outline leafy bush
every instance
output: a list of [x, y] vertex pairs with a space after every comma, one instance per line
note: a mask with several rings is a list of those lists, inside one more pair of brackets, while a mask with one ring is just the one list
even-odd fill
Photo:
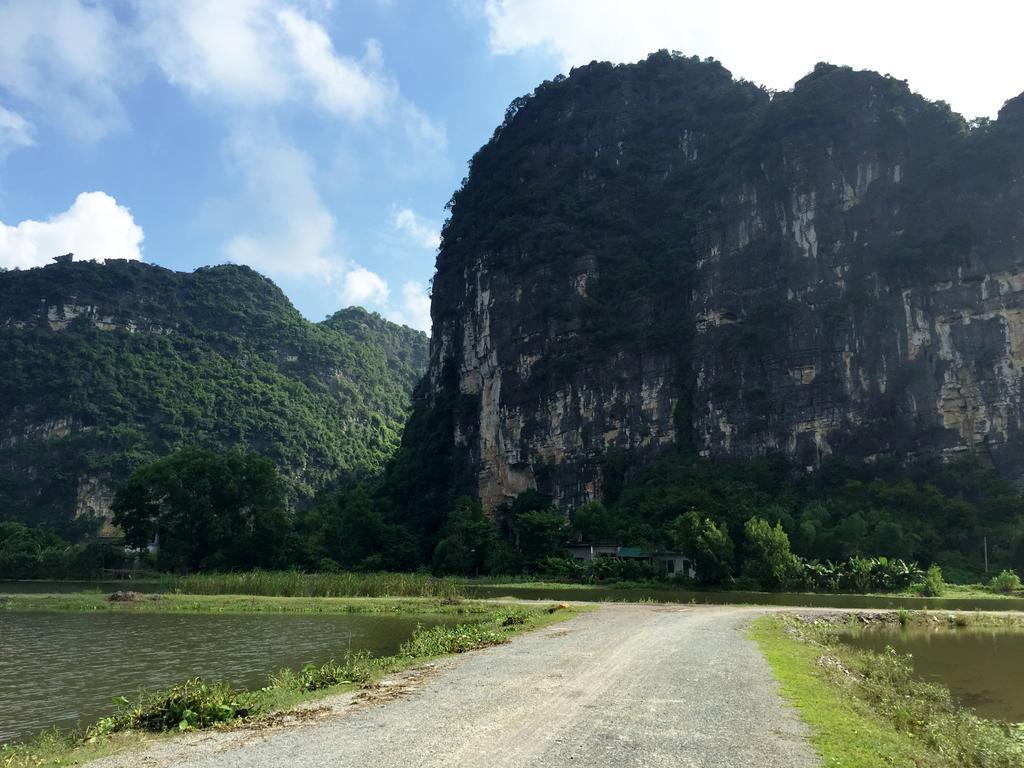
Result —
[[306, 691], [314, 691], [336, 686], [344, 683], [365, 684], [371, 681], [374, 676], [374, 667], [369, 653], [365, 652], [358, 653], [347, 653], [340, 665], [333, 660], [321, 665], [309, 664], [303, 667], [297, 678], [297, 688]]
[[1012, 570], [1006, 569], [992, 579], [990, 583], [990, 587], [993, 591], [1010, 594], [1020, 591], [1022, 588], [1022, 582], [1020, 576]]
[[853, 557], [839, 563], [800, 560], [801, 586], [809, 591], [822, 592], [886, 592], [903, 591], [921, 583], [925, 573], [914, 563], [909, 563], [897, 558], [870, 558]]
[[928, 569], [920, 585], [920, 591], [922, 595], [932, 597], [938, 597], [945, 593], [946, 587], [941, 568], [937, 565], [933, 564]]
[[160, 693], [154, 694], [139, 704], [133, 704], [124, 697], [119, 698], [120, 709], [118, 713], [102, 720], [94, 727], [94, 733], [106, 733], [123, 730], [138, 729], [153, 731], [184, 730], [203, 728], [222, 723], [226, 723], [248, 714], [248, 710], [242, 703], [241, 696], [225, 683], [208, 684], [200, 678], [195, 678]]
[[542, 577], [555, 580], [591, 583], [629, 581], [665, 581], [666, 573], [647, 561], [633, 558], [605, 557], [597, 558], [587, 561], [564, 557], [548, 557], [538, 563], [537, 570]]
[[0, 522], [0, 578], [15, 579], [48, 578], [90, 578], [105, 568], [119, 568], [127, 565], [128, 557], [124, 550], [107, 542], [93, 539], [73, 544], [45, 526], [31, 527], [15, 522]]

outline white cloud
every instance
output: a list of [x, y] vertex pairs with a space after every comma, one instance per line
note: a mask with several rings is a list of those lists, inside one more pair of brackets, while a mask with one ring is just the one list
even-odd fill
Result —
[[237, 204], [214, 204], [209, 207], [206, 223], [219, 214], [227, 220], [213, 223], [232, 228], [242, 219], [252, 224], [242, 224], [242, 232], [231, 237], [223, 247], [229, 261], [246, 264], [272, 277], [287, 280], [316, 280], [325, 285], [346, 305], [383, 306], [388, 302], [390, 292], [387, 282], [379, 275], [347, 258], [340, 247], [335, 218], [326, 207], [317, 190], [313, 162], [307, 155], [265, 126], [237, 132], [227, 146], [228, 155], [244, 176], [245, 194]]
[[63, 129], [88, 140], [97, 139], [127, 125], [119, 94], [154, 70], [161, 71], [169, 82], [220, 104], [248, 109], [311, 104], [330, 115], [351, 120], [395, 124], [412, 143], [430, 139], [435, 149], [444, 149], [444, 125], [431, 120], [400, 94], [398, 83], [383, 69], [383, 54], [377, 41], [368, 39], [361, 59], [338, 54], [321, 19], [333, 9], [331, 0], [136, 0], [125, 11], [115, 16], [109, 4], [85, 0], [47, 0], [43, 2], [0, 1], [0, 87], [41, 114], [58, 120]]
[[0, 160], [15, 149], [32, 146], [35, 144], [34, 135], [34, 127], [20, 115], [0, 106]]
[[263, 135], [262, 131], [244, 130], [235, 134], [228, 145], [228, 155], [241, 171], [244, 178], [245, 192], [239, 207], [248, 225], [242, 225], [246, 231], [231, 238], [224, 247], [229, 261], [247, 264], [272, 276], [296, 278], [319, 277], [331, 281], [344, 267], [336, 245], [336, 221], [321, 199], [315, 184], [313, 163], [309, 157], [277, 135]]
[[440, 227], [437, 223], [426, 220], [408, 208], [394, 210], [392, 221], [394, 229], [404, 234], [419, 247], [430, 250], [436, 250], [440, 244]]
[[422, 286], [415, 282], [409, 281], [404, 284], [402, 289], [403, 299], [403, 305], [401, 310], [397, 315], [398, 320], [412, 327], [429, 333], [431, 329], [430, 304], [430, 298]]
[[304, 17], [292, 8], [285, 8], [277, 12], [277, 18], [291, 45], [298, 71], [311, 89], [317, 103], [327, 112], [357, 120], [369, 118], [382, 119], [391, 105], [398, 101], [398, 88], [396, 84], [376, 71], [382, 64], [382, 55], [379, 44], [374, 40], [368, 41], [366, 54], [363, 63], [337, 55], [329, 37], [321, 25]]
[[735, 74], [777, 89], [788, 89], [819, 61], [872, 69], [909, 80], [910, 86], [932, 99], [944, 99], [967, 116], [994, 115], [1004, 101], [1024, 89], [1024, 48], [1019, 43], [1019, 32], [1024, 26], [1024, 5], [996, 0], [978, 0], [966, 11], [962, 3], [940, 0], [928, 4], [926, 13], [919, 4], [872, 0], [851, 4], [796, 0], [782, 4], [751, 0], [726, 0], [716, 3], [684, 3], [677, 0], [636, 0], [628, 4], [617, 0], [485, 0], [484, 12], [489, 25], [491, 52], [506, 55], [538, 50], [554, 56], [565, 69], [595, 60], [636, 61], [661, 48], [718, 59]]
[[[383, 53], [377, 40], [369, 39], [361, 59], [338, 54], [324, 25], [292, 3], [275, 0], [237, 0], [218, 2], [203, 0], [138, 0], [140, 42], [168, 79], [194, 93], [226, 103], [254, 107], [270, 107], [311, 103], [330, 115], [354, 121], [386, 122], [394, 119], [412, 140], [428, 136], [437, 146], [444, 147], [444, 130], [401, 96], [397, 82], [383, 71]], [[311, 2], [306, 4], [314, 14], [330, 10], [329, 4]]]
[[139, 18], [139, 39], [146, 53], [151, 56], [170, 81], [198, 94], [233, 103], [275, 103], [292, 96], [288, 69], [281, 64], [288, 54], [287, 42], [282, 36], [275, 13], [275, 4], [266, 0], [229, 0], [214, 2], [200, 0], [138, 0], [137, 7]]
[[386, 303], [390, 294], [389, 288], [385, 280], [375, 273], [361, 266], [355, 266], [344, 275], [342, 286], [342, 299], [346, 305], [378, 305]]
[[77, 0], [49, 0], [45, 2], [0, 2], [0, 87], [19, 99], [34, 105], [69, 132], [87, 140], [99, 139], [124, 125], [124, 113], [117, 94], [117, 87], [134, 79], [133, 68], [123, 66], [122, 55], [124, 48], [120, 41], [117, 21], [106, 7]]
[[0, 268], [29, 268], [49, 264], [53, 257], [68, 252], [74, 252], [78, 260], [126, 259], [141, 260], [142, 228], [136, 224], [129, 210], [118, 204], [114, 198], [102, 192], [80, 193], [70, 209], [43, 221], [26, 220], [11, 226], [0, 223]]

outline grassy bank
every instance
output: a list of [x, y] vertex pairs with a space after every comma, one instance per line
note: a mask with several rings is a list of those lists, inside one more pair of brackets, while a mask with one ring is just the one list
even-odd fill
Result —
[[451, 579], [434, 577], [426, 574], [381, 572], [371, 573], [342, 572], [338, 573], [307, 573], [288, 571], [251, 571], [238, 573], [215, 573], [165, 577], [158, 582], [164, 590], [197, 595], [245, 595], [291, 597], [427, 597], [448, 598], [460, 596], [459, 583]]
[[155, 613], [294, 613], [317, 614], [419, 614], [460, 615], [483, 614], [494, 609], [492, 604], [458, 598], [318, 598], [221, 595], [155, 594], [138, 595], [127, 601], [112, 601], [107, 595], [99, 593], [71, 593], [67, 594], [31, 594], [0, 596], [0, 611], [150, 612]]
[[[351, 654], [340, 660], [296, 670], [283, 670], [269, 679], [265, 687], [254, 691], [235, 691], [225, 684], [193, 680], [134, 701], [122, 700], [119, 711], [79, 732], [48, 731], [28, 744], [0, 746], [0, 768], [61, 768], [79, 765], [117, 751], [142, 748], [149, 741], [173, 733], [209, 728], [227, 728], [261, 723], [306, 702], [358, 688], [373, 686], [380, 678], [443, 656], [466, 652], [508, 642], [513, 635], [569, 618], [580, 610], [553, 605], [544, 608], [471, 604], [459, 606], [473, 614], [471, 623], [418, 629], [394, 656], [374, 658], [366, 654]], [[410, 601], [423, 611], [428, 601]]]
[[894, 765], [898, 768], [1011, 768], [1024, 764], [1024, 744], [1016, 727], [981, 718], [954, 705], [947, 688], [915, 679], [908, 659], [891, 652], [882, 654], [856, 650], [837, 641], [834, 627], [824, 622], [809, 624], [792, 618], [768, 617], [757, 620], [750, 633], [768, 660], [780, 684], [784, 697], [797, 709], [813, 731], [813, 743], [829, 768], [868, 768]]

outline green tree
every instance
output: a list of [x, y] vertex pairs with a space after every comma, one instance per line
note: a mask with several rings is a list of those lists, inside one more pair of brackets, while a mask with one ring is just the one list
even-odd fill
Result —
[[541, 509], [529, 509], [518, 513], [514, 521], [515, 531], [518, 547], [528, 568], [534, 569], [546, 558], [564, 555], [567, 527], [564, 515], [555, 507], [549, 506]]
[[573, 528], [580, 533], [585, 541], [598, 541], [612, 539], [616, 537], [619, 531], [615, 515], [600, 502], [591, 502], [574, 509], [571, 516]]
[[789, 539], [781, 524], [771, 525], [764, 519], [757, 517], [751, 517], [744, 526], [745, 542], [745, 557], [742, 570], [743, 577], [764, 590], [778, 590], [788, 585], [796, 573], [797, 561], [791, 551]]
[[284, 508], [284, 488], [274, 463], [258, 456], [236, 452], [220, 454], [194, 448], [187, 448], [135, 470], [118, 489], [113, 503], [114, 523], [124, 531], [126, 543], [140, 549], [156, 544], [159, 568], [188, 572], [203, 569], [232, 569], [281, 566], [280, 557], [290, 526]]
[[497, 541], [494, 524], [484, 515], [481, 505], [464, 495], [456, 500], [454, 509], [449, 515], [443, 530], [443, 537], [436, 546], [433, 557], [433, 568], [436, 573], [443, 574], [477, 575], [488, 570]]
[[734, 545], [726, 529], [717, 525], [711, 519], [703, 517], [694, 509], [687, 513], [676, 518], [669, 526], [668, 532], [674, 546], [693, 559], [699, 582], [709, 586], [731, 582], [734, 556]]
[[373, 487], [366, 482], [354, 482], [327, 496], [317, 505], [302, 516], [298, 528], [306, 549], [306, 566], [315, 570], [345, 569], [406, 571], [414, 568], [423, 561], [418, 543], [407, 527], [390, 522], [385, 516]]

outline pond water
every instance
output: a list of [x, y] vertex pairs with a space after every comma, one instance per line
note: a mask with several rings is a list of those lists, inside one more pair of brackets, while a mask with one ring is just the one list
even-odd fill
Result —
[[307, 663], [341, 659], [347, 650], [367, 650], [376, 655], [392, 654], [410, 637], [417, 625], [432, 626], [446, 621], [435, 617], [358, 615], [86, 613], [0, 612], [0, 742], [22, 740], [50, 726], [86, 725], [116, 710], [111, 699], [122, 694], [131, 698], [141, 690], [162, 689], [199, 675], [210, 680], [227, 680], [241, 689], [265, 686], [270, 675], [285, 667], [297, 669]]
[[887, 609], [975, 610], [998, 611], [1024, 610], [1024, 599], [1012, 598], [931, 598], [867, 595], [794, 593], [774, 593], [731, 591], [691, 591], [668, 589], [593, 587], [584, 588], [544, 586], [540, 587], [524, 584], [494, 586], [466, 585], [467, 597], [490, 598], [510, 597], [524, 599], [638, 602], [647, 601], [674, 603], [766, 605], [777, 606], [841, 608]]
[[1024, 722], [1024, 632], [978, 629], [874, 627], [840, 635], [844, 642], [860, 648], [881, 652], [889, 645], [902, 654], [912, 654], [915, 673], [921, 678], [947, 686], [960, 704], [974, 708], [980, 716], [1015, 722]]

